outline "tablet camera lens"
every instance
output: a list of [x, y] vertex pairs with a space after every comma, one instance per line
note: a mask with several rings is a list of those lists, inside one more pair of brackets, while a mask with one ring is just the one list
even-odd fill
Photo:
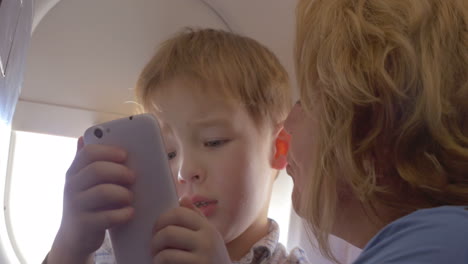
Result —
[[103, 133], [102, 129], [98, 128], [97, 127], [94, 131], [94, 135], [98, 138], [102, 138], [103, 134]]

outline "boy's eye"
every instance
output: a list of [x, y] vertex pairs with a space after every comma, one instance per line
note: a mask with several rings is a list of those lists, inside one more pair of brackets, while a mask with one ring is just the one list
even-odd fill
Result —
[[170, 152], [166, 155], [168, 155], [168, 159], [171, 160], [175, 158], [177, 154], [174, 150], [173, 152]]
[[228, 142], [230, 141], [228, 140], [224, 139], [226, 140], [214, 140], [205, 142], [204, 145], [206, 147], [218, 147], [223, 145], [227, 143]]

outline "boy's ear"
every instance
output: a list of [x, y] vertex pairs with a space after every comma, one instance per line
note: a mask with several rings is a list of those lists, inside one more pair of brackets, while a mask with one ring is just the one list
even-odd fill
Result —
[[275, 169], [280, 170], [284, 169], [287, 165], [287, 158], [286, 158], [288, 151], [290, 143], [290, 139], [291, 137], [282, 127], [275, 141], [275, 154], [272, 163], [272, 167]]

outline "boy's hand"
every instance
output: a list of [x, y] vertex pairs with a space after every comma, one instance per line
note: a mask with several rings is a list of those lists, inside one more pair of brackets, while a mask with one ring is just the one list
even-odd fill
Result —
[[183, 199], [180, 203], [180, 207], [171, 210], [160, 217], [154, 228], [154, 232], [152, 244], [153, 259], [153, 263], [163, 264], [167, 263], [176, 264], [184, 264], [195, 263], [199, 264], [224, 263], [231, 263], [224, 241], [219, 233], [216, 229], [196, 207], [187, 199]]
[[133, 209], [130, 205], [134, 194], [127, 188], [135, 181], [135, 176], [123, 163], [126, 159], [126, 153], [122, 150], [113, 147], [101, 145], [89, 145], [85, 146], [81, 137], [78, 142], [78, 149], [74, 160], [67, 173], [64, 191], [62, 222], [48, 257], [48, 263], [85, 263], [89, 256], [102, 245], [106, 229], [128, 222], [133, 215]]

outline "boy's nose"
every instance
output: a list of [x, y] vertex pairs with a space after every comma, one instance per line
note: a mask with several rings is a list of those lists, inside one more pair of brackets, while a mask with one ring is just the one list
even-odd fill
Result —
[[183, 173], [179, 173], [178, 178], [179, 183], [183, 183], [192, 182], [192, 183], [196, 182], [200, 182], [201, 180], [201, 176], [197, 174], [190, 176], [184, 176], [184, 174]]
[[181, 166], [178, 176], [178, 181], [181, 183], [201, 183], [204, 179], [203, 175], [204, 175], [200, 168], [197, 166], [192, 162], [184, 162], [186, 163]]

